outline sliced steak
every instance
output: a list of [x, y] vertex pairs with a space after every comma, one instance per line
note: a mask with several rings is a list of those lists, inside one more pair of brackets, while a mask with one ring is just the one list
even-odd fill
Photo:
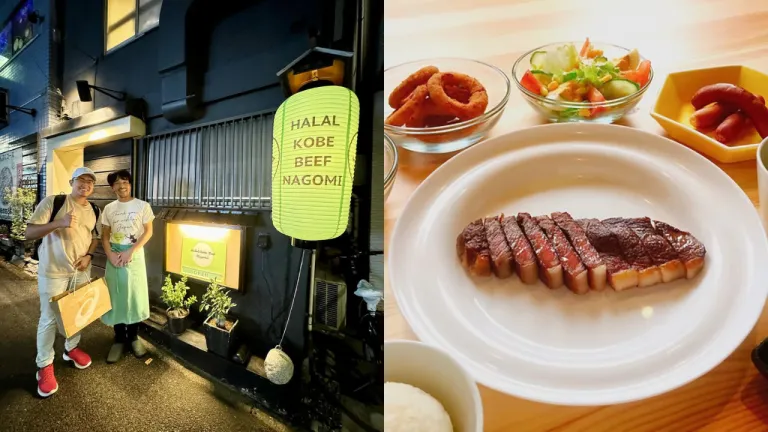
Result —
[[498, 277], [503, 279], [512, 276], [513, 272], [512, 261], [513, 263], [513, 256], [502, 229], [498, 216], [484, 218], [484, 222], [485, 232], [488, 244], [493, 272]]
[[637, 269], [633, 268], [624, 258], [619, 241], [609, 228], [603, 224], [597, 219], [580, 219], [576, 221], [583, 229], [589, 241], [598, 253], [600, 257], [606, 265], [608, 282], [614, 290], [619, 291], [638, 286], [639, 281], [639, 275]]
[[563, 283], [563, 273], [559, 258], [552, 244], [535, 220], [527, 213], [518, 213], [517, 217], [517, 221], [533, 249], [536, 255], [539, 266], [539, 275], [541, 279], [549, 288], [554, 289], [560, 287]]
[[470, 223], [459, 235], [456, 243], [457, 253], [464, 267], [472, 274], [479, 276], [491, 276], [491, 264], [490, 253], [482, 219], [479, 219]]
[[679, 229], [663, 222], [654, 220], [653, 223], [657, 232], [663, 236], [672, 246], [685, 266], [686, 272], [686, 276], [689, 280], [694, 277], [703, 269], [705, 261], [706, 249], [703, 244], [690, 233]]
[[500, 217], [502, 229], [508, 244], [512, 251], [514, 259], [514, 268], [523, 283], [528, 284], [534, 284], [539, 280], [538, 271], [537, 258], [528, 240], [519, 226], [514, 216], [506, 217], [502, 214]]
[[638, 286], [643, 287], [651, 286], [660, 283], [662, 280], [661, 270], [653, 261], [643, 246], [641, 239], [629, 226], [624, 218], [610, 218], [602, 221], [614, 234], [618, 240], [624, 257], [628, 263], [638, 270], [639, 276], [639, 281]]
[[654, 228], [650, 218], [646, 217], [639, 218], [628, 218], [624, 219], [626, 225], [632, 229], [640, 238], [644, 248], [654, 263], [660, 268], [661, 272], [662, 281], [666, 283], [677, 279], [684, 278], [686, 273], [684, 264], [679, 258], [678, 254], [669, 242], [660, 234]]
[[587, 269], [561, 229], [555, 223], [549, 216], [538, 216], [534, 218], [546, 235], [552, 244], [559, 258], [563, 270], [564, 282], [567, 288], [577, 294], [584, 294], [589, 291], [588, 274]]
[[588, 275], [589, 285], [593, 290], [600, 291], [604, 290], [606, 286], [606, 265], [595, 248], [589, 241], [582, 227], [566, 212], [555, 212], [551, 214], [552, 219], [565, 234], [573, 247], [580, 257], [583, 264], [588, 270]]

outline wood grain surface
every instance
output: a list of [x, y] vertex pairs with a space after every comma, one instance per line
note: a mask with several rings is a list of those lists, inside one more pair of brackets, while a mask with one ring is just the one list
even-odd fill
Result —
[[[441, 56], [469, 57], [495, 64], [509, 74], [515, 60], [530, 48], [559, 41], [591, 39], [639, 49], [641, 54], [652, 61], [655, 75], [652, 85], [637, 110], [617, 123], [666, 136], [663, 129], [648, 115], [667, 73], [679, 70], [730, 64], [743, 64], [768, 73], [768, 0], [679, 0], [609, 1], [587, 0], [574, 1], [492, 0], [387, 0], [385, 4], [385, 68], [408, 61]], [[605, 407], [563, 407], [532, 402], [505, 395], [481, 386], [486, 431], [768, 431], [768, 382], [759, 375], [749, 359], [752, 348], [768, 335], [768, 312], [764, 312], [753, 331], [728, 359], [700, 379], [669, 393], [639, 402]], [[400, 150], [400, 165], [396, 182], [385, 207], [385, 239], [389, 238], [397, 218], [414, 190], [446, 158], [420, 155]], [[542, 123], [514, 87], [507, 109], [490, 136], [496, 135]], [[400, 313], [390, 287], [385, 285], [385, 339], [417, 339]], [[738, 183], [757, 207], [758, 197], [755, 161], [717, 165]]]

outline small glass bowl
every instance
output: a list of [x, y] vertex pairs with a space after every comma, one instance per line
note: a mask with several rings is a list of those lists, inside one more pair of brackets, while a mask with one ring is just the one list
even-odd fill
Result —
[[[529, 105], [551, 122], [559, 123], [568, 122], [612, 123], [631, 111], [640, 101], [652, 82], [654, 73], [652, 66], [648, 82], [636, 92], [628, 96], [599, 103], [560, 101], [549, 99], [531, 92], [521, 84], [521, 80], [526, 71], [531, 68], [530, 61], [532, 54], [538, 51], [551, 51], [570, 42], [560, 42], [550, 44], [535, 48], [526, 53], [515, 62], [512, 69], [512, 75], [516, 85]], [[624, 56], [632, 50], [611, 44], [596, 42], [591, 42], [595, 49], [603, 50], [605, 58], [612, 59]], [[583, 116], [579, 111], [583, 109], [591, 109], [604, 106], [604, 111], [596, 115]], [[584, 42], [572, 42], [578, 51]], [[646, 60], [641, 56], [640, 61]]]
[[[434, 58], [410, 62], [398, 65], [385, 70], [384, 81], [385, 96], [388, 98], [392, 91], [410, 75], [423, 67], [431, 65], [436, 67], [442, 72], [457, 72], [472, 76], [484, 86], [488, 95], [488, 103], [485, 113], [473, 119], [443, 126], [421, 128], [400, 126], [384, 125], [384, 130], [398, 146], [418, 153], [447, 153], [462, 150], [482, 140], [493, 126], [497, 123], [505, 108], [511, 92], [511, 81], [502, 70], [492, 65], [477, 60], [458, 58]], [[385, 119], [394, 111], [385, 100]]]
[[387, 199], [395, 182], [398, 168], [398, 153], [396, 145], [386, 133], [384, 135], [385, 140], [384, 143], [384, 170], [385, 174], [384, 187], [384, 201], [386, 202]]

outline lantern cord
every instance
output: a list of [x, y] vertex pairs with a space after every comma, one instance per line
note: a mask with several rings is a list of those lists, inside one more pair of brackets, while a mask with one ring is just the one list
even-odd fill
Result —
[[297, 277], [295, 288], [294, 292], [285, 327], [278, 346], [281, 346], [287, 330], [295, 300], [298, 289], [300, 279], [304, 261], [304, 256], [307, 249], [302, 249], [302, 253], [300, 263], [299, 271]]

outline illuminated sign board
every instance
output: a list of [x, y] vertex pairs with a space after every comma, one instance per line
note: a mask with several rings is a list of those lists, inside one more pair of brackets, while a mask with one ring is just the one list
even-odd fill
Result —
[[204, 282], [216, 280], [220, 285], [235, 289], [241, 289], [243, 285], [243, 267], [242, 262], [245, 247], [244, 228], [240, 227], [196, 224], [182, 221], [173, 221], [166, 224], [166, 242], [165, 271], [181, 275]]

